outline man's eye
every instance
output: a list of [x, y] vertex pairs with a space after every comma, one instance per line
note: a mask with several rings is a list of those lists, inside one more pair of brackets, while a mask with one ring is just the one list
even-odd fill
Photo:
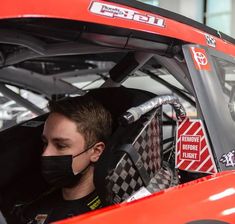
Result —
[[41, 141], [43, 142], [43, 146], [44, 148], [47, 147], [48, 143], [47, 141]]
[[42, 152], [44, 152], [48, 145], [48, 142], [46, 141], [42, 141], [43, 143]]
[[64, 149], [68, 147], [67, 145], [63, 144], [56, 144], [56, 148], [59, 149]]

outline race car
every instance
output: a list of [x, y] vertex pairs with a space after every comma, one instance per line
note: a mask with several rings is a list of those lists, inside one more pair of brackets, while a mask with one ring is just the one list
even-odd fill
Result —
[[136, 1], [110, 0], [61, 0], [21, 1], [9, 0], [0, 7], [0, 92], [39, 116], [0, 132], [1, 145], [0, 154], [0, 208], [5, 220], [9, 223], [14, 209], [33, 200], [45, 191], [47, 187], [40, 173], [39, 163], [42, 150], [41, 134], [44, 122], [48, 116], [47, 111], [28, 101], [10, 88], [12, 86], [34, 92], [47, 100], [57, 100], [69, 96], [89, 94], [99, 101], [112, 113], [114, 130], [107, 148], [97, 164], [94, 179], [97, 191], [103, 200], [107, 200], [110, 206], [82, 215], [57, 222], [60, 223], [161, 223], [234, 223], [235, 217], [235, 172], [235, 137], [235, 89], [234, 85], [235, 65], [235, 40], [220, 32], [180, 15]]

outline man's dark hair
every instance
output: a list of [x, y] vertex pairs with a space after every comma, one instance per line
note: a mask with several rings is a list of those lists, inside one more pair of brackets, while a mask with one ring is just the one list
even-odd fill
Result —
[[49, 107], [50, 113], [58, 113], [63, 115], [77, 124], [77, 128], [78, 132], [82, 134], [84, 137], [86, 145], [85, 147], [89, 147], [93, 144], [99, 141], [106, 142], [110, 136], [112, 131], [112, 120], [110, 112], [105, 109], [100, 103], [90, 96], [80, 96], [76, 97], [66, 98], [62, 100], [49, 102]]

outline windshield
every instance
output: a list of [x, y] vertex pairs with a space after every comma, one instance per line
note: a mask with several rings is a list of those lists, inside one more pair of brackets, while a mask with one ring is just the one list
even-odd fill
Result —
[[[2, 89], [0, 89], [0, 131], [2, 131], [15, 125], [33, 118], [48, 111], [47, 106], [48, 100], [43, 97], [43, 96], [21, 88], [15, 86], [9, 85], [1, 85]], [[36, 107], [40, 110], [40, 113], [38, 113], [31, 108]]]
[[227, 60], [216, 57], [213, 57], [214, 62], [215, 62], [218, 74], [218, 77], [224, 94], [224, 98], [229, 109], [230, 114], [234, 122], [235, 120], [235, 62], [233, 63]]
[[[235, 61], [233, 57], [226, 55], [211, 48], [207, 48], [193, 45], [187, 45], [184, 49], [186, 59], [192, 82], [195, 92], [197, 100], [197, 108], [199, 109], [198, 118], [203, 121], [203, 122], [208, 134], [207, 136], [210, 140], [211, 146], [215, 160], [221, 170], [234, 169], [235, 165], [235, 162], [229, 163], [222, 158], [227, 158], [227, 155], [232, 155], [235, 148], [235, 137], [234, 139], [235, 128]], [[203, 67], [202, 65], [202, 61], [199, 61], [198, 56], [200, 52], [204, 56]], [[198, 67], [199, 63], [201, 67]]]

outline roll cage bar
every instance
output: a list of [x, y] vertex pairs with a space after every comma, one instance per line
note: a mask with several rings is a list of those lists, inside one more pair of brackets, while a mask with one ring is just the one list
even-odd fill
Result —
[[[39, 62], [51, 58], [57, 58], [62, 56], [80, 56], [92, 54], [99, 54], [120, 53], [133, 62], [125, 65], [125, 58], [112, 69], [110, 71], [110, 79], [117, 83], [121, 83], [132, 73], [140, 67], [156, 53], [166, 57], [154, 56], [159, 64], [167, 65], [169, 72], [173, 72], [188, 91], [192, 94], [192, 89], [186, 77], [185, 73], [187, 69], [181, 67], [176, 64], [176, 60], [167, 59], [167, 57], [175, 55], [180, 53], [181, 49], [178, 42], [173, 38], [167, 38], [154, 35], [154, 42], [148, 35], [144, 38], [139, 34], [134, 31], [129, 31], [130, 33], [126, 36], [122, 36], [123, 28], [119, 35], [110, 35], [110, 30], [104, 30], [104, 34], [91, 32], [88, 24], [84, 24], [88, 31], [84, 31], [84, 26], [81, 30], [71, 31], [76, 38], [68, 40], [66, 30], [61, 30], [61, 37], [50, 36], [45, 28], [45, 34], [36, 32], [31, 35], [28, 34], [28, 27], [35, 27], [39, 26], [40, 19], [25, 19], [26, 28], [22, 28], [22, 19], [19, 25], [22, 30], [17, 30], [13, 28], [17, 26], [17, 20], [8, 20], [0, 23], [0, 28], [2, 23], [3, 28], [0, 32], [0, 42], [3, 46], [1, 50], [1, 64], [4, 72], [0, 72], [0, 81], [8, 83], [13, 83], [17, 80], [6, 81], [11, 76], [4, 74], [14, 72], [9, 65], [17, 65], [18, 70], [26, 79], [30, 80], [30, 75], [27, 70], [18, 68], [26, 61], [35, 61]], [[74, 70], [63, 72], [60, 71], [51, 78], [39, 78], [43, 85], [57, 82], [57, 90], [55, 94], [64, 94], [59, 90], [60, 86], [70, 93], [74, 93], [83, 94], [83, 92], [70, 86], [66, 86], [61, 79], [62, 77], [75, 76], [90, 73], [90, 74], [107, 72], [110, 68], [102, 70], [98, 67], [93, 70], [91, 68], [78, 71]], [[47, 96], [51, 95], [40, 87], [38, 91], [43, 92]], [[10, 24], [13, 29], [9, 30], [4, 29], [6, 25]], [[19, 86], [30, 86], [28, 82], [24, 85], [23, 83]], [[47, 19], [45, 20], [53, 23], [54, 19]], [[95, 25], [97, 29], [102, 26]], [[83, 26], [78, 21], [79, 27]], [[35, 76], [39, 75], [34, 72]]]
[[[72, 32], [62, 28], [60, 35], [56, 27], [53, 29], [53, 24], [58, 20], [52, 19], [27, 19], [17, 20], [11, 19], [9, 20], [0, 21], [0, 43], [2, 46], [1, 50], [0, 65], [2, 68], [0, 71], [0, 82], [10, 84], [36, 92], [42, 93], [46, 98], [50, 99], [55, 95], [77, 94], [83, 95], [84, 91], [65, 82], [62, 78], [93, 74], [100, 74], [104, 79], [108, 78], [105, 82], [102, 87], [108, 87], [119, 86], [131, 75], [139, 69], [151, 59], [157, 64], [166, 68], [184, 87], [191, 95], [193, 92], [188, 76], [188, 71], [185, 64], [181, 61], [182, 55], [181, 45], [184, 43], [171, 38], [149, 34], [144, 36], [142, 32], [117, 28], [110, 30], [101, 25], [83, 23], [71, 21], [64, 21], [72, 24]], [[84, 65], [84, 69], [80, 69], [68, 68], [67, 70], [59, 69], [57, 71], [47, 72], [47, 69], [36, 70], [30, 70], [31, 67], [25, 63], [34, 63], [43, 67], [43, 63], [49, 61], [54, 63], [58, 63], [59, 67], [63, 64], [65, 59], [72, 61], [75, 67], [81, 56], [84, 61], [89, 61], [94, 59], [98, 55], [102, 55], [101, 61], [106, 61], [110, 55], [114, 55], [110, 59], [115, 65], [108, 64], [104, 67], [94, 66], [88, 63]], [[195, 104], [186, 94], [170, 85], [167, 86], [172, 90], [177, 92], [185, 99], [189, 100], [191, 104]], [[47, 21], [48, 27], [44, 27], [41, 32], [34, 32], [29, 34], [29, 29], [35, 30], [38, 27], [42, 28], [39, 22]], [[163, 83], [163, 80], [151, 74], [151, 69], [142, 70], [155, 80]], [[29, 109], [39, 114], [40, 109], [36, 108], [31, 105], [27, 105]], [[24, 99], [15, 98], [20, 105], [26, 105]], [[10, 90], [2, 86], [3, 91], [11, 95]], [[10, 30], [5, 29], [9, 24], [12, 29]], [[55, 30], [56, 36], [50, 29]], [[63, 20], [59, 20], [59, 22], [63, 24]]]

